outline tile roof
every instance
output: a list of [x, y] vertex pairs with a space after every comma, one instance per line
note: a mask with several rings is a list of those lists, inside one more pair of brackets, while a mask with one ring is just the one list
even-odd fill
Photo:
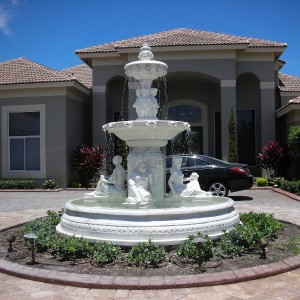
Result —
[[72, 78], [75, 78], [81, 83], [88, 88], [92, 88], [92, 82], [93, 78], [92, 77], [93, 75], [92, 70], [89, 66], [85, 64], [82, 64], [80, 65], [68, 68], [61, 70], [61, 72], [72, 76]]
[[300, 104], [300, 96], [299, 96], [295, 98], [290, 100], [289, 101], [290, 104]]
[[87, 87], [90, 88], [83, 83], [83, 81], [79, 80], [80, 75], [76, 79], [66, 72], [55, 70], [34, 62], [25, 58], [19, 58], [3, 62], [0, 63], [0, 86], [3, 85], [20, 84], [37, 83], [70, 82], [75, 80]]
[[296, 92], [300, 91], [300, 77], [299, 77], [292, 75], [282, 73], [278, 73], [279, 79], [279, 87], [281, 91], [291, 92], [295, 91]]
[[148, 35], [141, 36], [94, 46], [89, 47], [77, 50], [75, 53], [79, 54], [82, 53], [116, 52], [116, 49], [125, 48], [134, 48], [141, 47], [143, 43], [147, 42], [151, 47], [176, 46], [210, 45], [235, 45], [244, 44], [251, 48], [264, 47], [286, 47], [287, 43], [277, 42], [266, 40], [246, 37], [199, 30], [195, 30], [186, 28], [180, 28], [178, 29], [170, 30]]

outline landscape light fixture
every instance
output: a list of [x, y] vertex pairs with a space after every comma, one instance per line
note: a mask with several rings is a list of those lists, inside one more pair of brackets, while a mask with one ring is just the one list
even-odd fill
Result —
[[31, 233], [26, 234], [25, 233], [24, 238], [30, 240], [31, 244], [32, 258], [31, 264], [35, 264], [35, 255], [34, 251], [35, 245], [35, 239], [37, 239], [37, 238], [36, 234], [31, 232]]
[[16, 236], [12, 234], [9, 234], [7, 238], [7, 242], [9, 243], [8, 252], [12, 252], [13, 251], [13, 247], [12, 245], [15, 240], [16, 240]]
[[262, 251], [261, 256], [261, 258], [265, 259], [267, 258], [266, 256], [267, 248], [269, 244], [269, 241], [264, 237], [263, 237], [258, 240], [258, 244]]

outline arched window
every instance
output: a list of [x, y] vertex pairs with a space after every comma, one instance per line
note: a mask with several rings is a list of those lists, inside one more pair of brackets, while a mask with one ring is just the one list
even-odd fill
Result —
[[169, 108], [168, 113], [168, 119], [171, 120], [182, 121], [192, 123], [202, 123], [202, 111], [200, 107], [192, 105], [178, 105], [173, 107]]

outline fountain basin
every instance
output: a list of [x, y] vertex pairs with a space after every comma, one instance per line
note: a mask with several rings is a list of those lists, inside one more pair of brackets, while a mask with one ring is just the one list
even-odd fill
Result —
[[234, 225], [240, 222], [239, 216], [238, 212], [234, 209], [232, 200], [225, 197], [213, 197], [211, 204], [204, 203], [204, 205], [189, 207], [171, 208], [139, 209], [103, 208], [96, 205], [92, 206], [80, 200], [75, 200], [69, 201], [66, 205], [66, 210], [62, 217], [61, 222], [57, 227], [57, 232], [68, 235], [74, 235], [77, 237], [83, 237], [90, 241], [102, 241], [124, 246], [131, 246], [140, 242], [145, 242], [150, 239], [154, 242], [161, 245], [176, 245], [181, 243], [190, 235], [195, 235], [200, 232], [209, 235], [211, 239], [216, 239], [223, 235], [224, 230], [228, 231], [232, 229]]
[[166, 145], [168, 141], [173, 138], [179, 133], [185, 130], [190, 130], [190, 125], [186, 122], [179, 121], [161, 120], [138, 120], [134, 121], [127, 121], [113, 122], [106, 124], [102, 127], [105, 132], [114, 133], [118, 137], [123, 140], [127, 142], [128, 146], [133, 147], [139, 146], [141, 143], [145, 147], [149, 146], [156, 147], [162, 147]]
[[124, 67], [126, 75], [140, 81], [143, 80], [148, 80], [152, 81], [167, 74], [167, 70], [168, 66], [164, 63], [159, 61], [151, 60], [144, 60], [142, 61], [137, 61], [129, 63]]

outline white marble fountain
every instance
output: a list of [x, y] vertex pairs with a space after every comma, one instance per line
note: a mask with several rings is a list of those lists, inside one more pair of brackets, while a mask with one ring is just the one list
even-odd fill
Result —
[[209, 235], [213, 239], [217, 238], [222, 235], [224, 230], [231, 230], [235, 224], [240, 222], [238, 212], [234, 209], [232, 200], [228, 198], [212, 196], [209, 192], [202, 191], [197, 180], [199, 174], [195, 173], [186, 179], [180, 169], [182, 159], [178, 156], [173, 156], [168, 183], [171, 192], [166, 195], [165, 156], [162, 151], [163, 147], [180, 132], [190, 129], [189, 123], [170, 120], [157, 120], [157, 114], [159, 107], [156, 98], [157, 89], [151, 87], [152, 81], [167, 74], [167, 65], [162, 62], [153, 60], [153, 53], [148, 45], [144, 44], [138, 56], [139, 60], [129, 63], [124, 67], [126, 76], [133, 78], [139, 82], [139, 86], [136, 90], [136, 100], [133, 106], [136, 110], [137, 120], [124, 121], [108, 123], [103, 126], [104, 131], [117, 136], [129, 145], [128, 166], [127, 174], [121, 165], [122, 159], [119, 155], [113, 158], [114, 172], [107, 178], [101, 176], [95, 191], [85, 194], [83, 198], [74, 200], [68, 202], [60, 223], [57, 227], [57, 231], [63, 234], [86, 238], [91, 241], [102, 241], [111, 242], [115, 244], [128, 246], [151, 239], [155, 243], [165, 245], [176, 245], [184, 241], [188, 235], [195, 235], [199, 232]]

